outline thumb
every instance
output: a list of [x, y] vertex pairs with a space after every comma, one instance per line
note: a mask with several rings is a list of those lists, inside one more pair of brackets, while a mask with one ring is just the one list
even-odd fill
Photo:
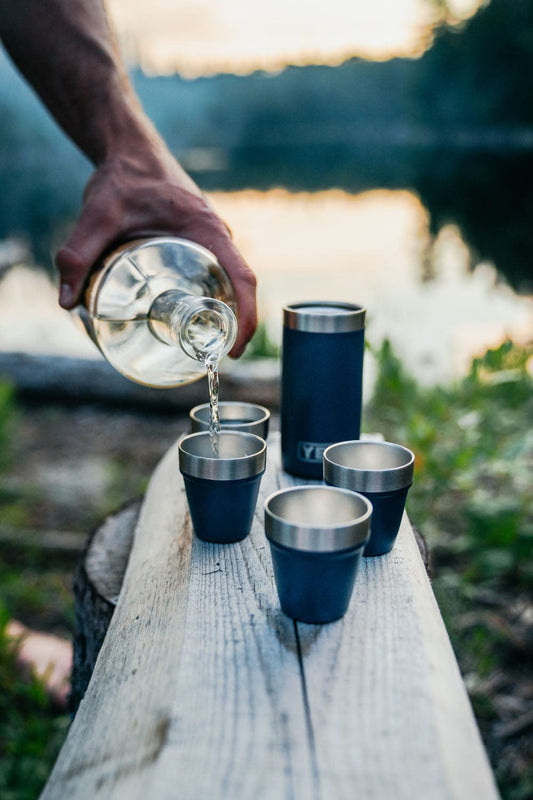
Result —
[[59, 304], [66, 309], [72, 308], [78, 303], [87, 278], [93, 266], [112, 243], [113, 239], [111, 228], [100, 215], [93, 215], [87, 207], [82, 213], [72, 233], [56, 255], [55, 261], [60, 277]]

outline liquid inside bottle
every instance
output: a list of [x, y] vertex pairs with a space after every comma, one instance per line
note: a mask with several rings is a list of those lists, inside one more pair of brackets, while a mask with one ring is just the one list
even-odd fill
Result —
[[237, 323], [233, 311], [235, 301], [231, 282], [212, 254], [204, 248], [189, 241], [173, 237], [159, 237], [128, 243], [113, 253], [94, 277], [87, 291], [85, 307], [77, 310], [85, 327], [108, 361], [120, 372], [132, 380], [149, 386], [170, 387], [188, 383], [205, 375], [207, 359], [217, 361], [230, 350], [237, 334]]

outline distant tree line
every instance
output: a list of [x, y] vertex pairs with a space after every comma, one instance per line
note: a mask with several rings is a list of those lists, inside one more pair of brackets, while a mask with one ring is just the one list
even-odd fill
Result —
[[[459, 30], [444, 24], [435, 33], [434, 45], [419, 59], [396, 59], [376, 63], [354, 58], [339, 66], [290, 66], [276, 75], [258, 72], [248, 76], [223, 75], [187, 81], [178, 75], [151, 78], [137, 68], [131, 75], [147, 110], [169, 144], [203, 188], [222, 190], [283, 186], [292, 190], [317, 190], [339, 186], [353, 193], [376, 187], [415, 189], [428, 207], [435, 232], [448, 220], [460, 224], [468, 241], [481, 258], [492, 258], [517, 288], [526, 286], [530, 270], [525, 251], [533, 245], [533, 80], [533, 2], [529, 0], [491, 0]], [[0, 236], [23, 233], [30, 237], [37, 260], [50, 264], [50, 251], [77, 211], [90, 166], [57, 129], [22, 80], [0, 64]], [[199, 150], [212, 156], [198, 159]]]
[[246, 77], [225, 75], [185, 82], [177, 76], [153, 79], [136, 72], [135, 77], [140, 94], [155, 120], [174, 147], [201, 146], [234, 149], [293, 146], [344, 145], [367, 148], [372, 142], [402, 145], [471, 147], [475, 149], [509, 147], [532, 148], [533, 100], [533, 18], [532, 0], [492, 0], [459, 29], [445, 25], [437, 29], [433, 46], [420, 59], [394, 59], [384, 62], [369, 62], [355, 57], [336, 67], [320, 66], [288, 67], [276, 76], [259, 72]]

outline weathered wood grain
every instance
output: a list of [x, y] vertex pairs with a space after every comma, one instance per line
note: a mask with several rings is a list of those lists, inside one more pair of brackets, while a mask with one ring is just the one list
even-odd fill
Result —
[[408, 522], [405, 517], [394, 551], [386, 557], [364, 560], [362, 573], [357, 581], [349, 612], [341, 622], [318, 630], [300, 624], [299, 631], [305, 656], [305, 674], [323, 797], [352, 798], [355, 785], [359, 796], [410, 800], [414, 797], [433, 798], [494, 798], [497, 793], [464, 687]]
[[177, 447], [173, 446], [168, 452], [155, 471], [147, 491], [136, 528], [134, 542], [120, 597], [90, 683], [45, 790], [42, 798], [78, 798], [149, 797], [144, 790], [165, 742], [170, 720], [169, 700], [175, 687], [185, 623], [187, 592], [190, 568], [191, 532], [182, 483], [178, 479]]
[[263, 499], [277, 487], [298, 482], [280, 471], [278, 434], [269, 438], [268, 462], [251, 536], [236, 545], [209, 545], [191, 537], [175, 447], [164, 458], [153, 477], [143, 505], [123, 589], [89, 687], [43, 798], [139, 798], [189, 800], [290, 800], [371, 799], [490, 800], [498, 796], [457, 666], [406, 515], [396, 547], [388, 556], [365, 560], [345, 619], [326, 626], [295, 624], [280, 612], [274, 583], [270, 555], [263, 528]]

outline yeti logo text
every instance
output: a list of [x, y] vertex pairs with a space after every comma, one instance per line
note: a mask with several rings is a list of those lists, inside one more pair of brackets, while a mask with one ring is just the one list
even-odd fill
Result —
[[302, 442], [298, 442], [297, 455], [299, 460], [310, 463], [314, 463], [321, 462], [324, 450], [328, 445], [328, 443]]

